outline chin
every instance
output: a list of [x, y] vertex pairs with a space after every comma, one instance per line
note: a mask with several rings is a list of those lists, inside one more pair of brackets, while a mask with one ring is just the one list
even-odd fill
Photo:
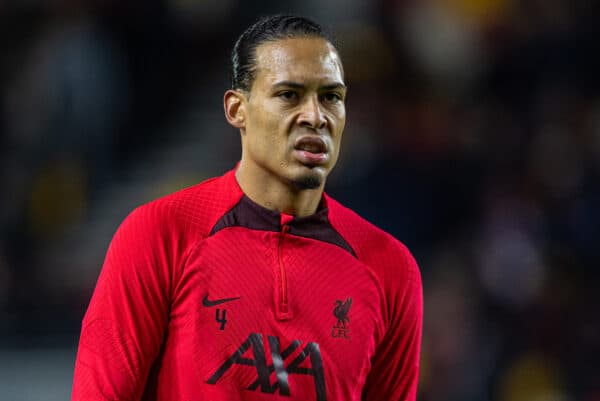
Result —
[[304, 174], [293, 179], [292, 182], [297, 189], [302, 190], [316, 189], [320, 187], [324, 181], [324, 177], [320, 174], [315, 172], [311, 174]]

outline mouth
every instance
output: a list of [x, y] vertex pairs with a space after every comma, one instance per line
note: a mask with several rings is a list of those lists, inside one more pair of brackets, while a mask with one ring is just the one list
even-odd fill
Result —
[[297, 139], [294, 144], [294, 149], [301, 151], [305, 151], [317, 154], [322, 153], [327, 153], [328, 149], [327, 150], [327, 145], [323, 139], [319, 137], [313, 136], [302, 136]]
[[297, 138], [294, 144], [294, 156], [303, 164], [313, 166], [321, 165], [327, 162], [329, 158], [328, 147], [326, 143], [322, 138], [315, 136], [304, 136]]

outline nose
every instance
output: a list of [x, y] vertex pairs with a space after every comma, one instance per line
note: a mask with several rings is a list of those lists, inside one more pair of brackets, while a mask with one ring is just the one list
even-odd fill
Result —
[[327, 121], [323, 112], [321, 106], [318, 96], [315, 95], [307, 97], [307, 98], [302, 107], [299, 117], [299, 123], [301, 126], [308, 127], [314, 129], [321, 129], [325, 127]]

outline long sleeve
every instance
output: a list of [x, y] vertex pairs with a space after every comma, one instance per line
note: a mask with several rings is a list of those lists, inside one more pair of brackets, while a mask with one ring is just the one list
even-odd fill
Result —
[[113, 238], [88, 309], [83, 321], [75, 368], [72, 396], [72, 401], [100, 401], [109, 400], [130, 401], [139, 400], [142, 396], [149, 371], [160, 350], [167, 324], [172, 277], [170, 244], [176, 242], [170, 233], [161, 226], [157, 208], [145, 206], [134, 211], [123, 223]]
[[404, 258], [408, 269], [399, 269], [403, 274], [390, 272], [386, 279], [388, 290], [388, 305], [390, 320], [385, 336], [378, 346], [362, 397], [363, 401], [412, 401], [416, 399], [419, 370], [420, 353], [422, 330], [423, 306], [422, 286], [420, 274], [416, 263], [408, 251]]

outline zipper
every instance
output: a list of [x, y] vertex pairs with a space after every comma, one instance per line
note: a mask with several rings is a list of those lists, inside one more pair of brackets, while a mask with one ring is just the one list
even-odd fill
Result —
[[292, 316], [289, 304], [286, 267], [283, 258], [283, 246], [285, 237], [289, 230], [289, 225], [285, 224], [282, 224], [279, 236], [277, 253], [278, 257], [278, 265], [279, 287], [276, 296], [276, 317], [280, 320], [286, 320], [291, 319]]

